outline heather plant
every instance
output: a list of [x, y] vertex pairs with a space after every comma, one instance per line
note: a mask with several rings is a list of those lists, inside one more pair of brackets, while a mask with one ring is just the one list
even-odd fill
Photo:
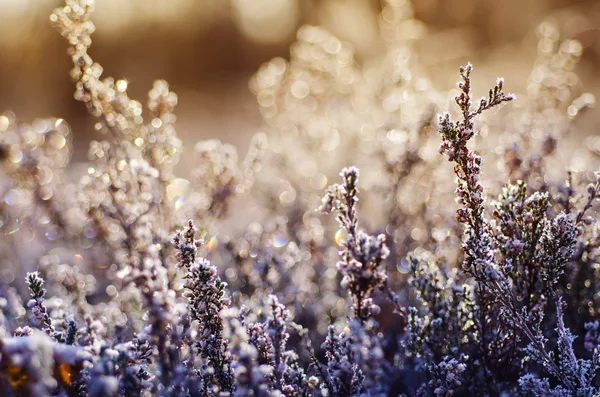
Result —
[[341, 282], [342, 287], [348, 290], [352, 298], [354, 316], [363, 321], [367, 320], [371, 315], [380, 313], [380, 308], [373, 301], [372, 295], [376, 289], [382, 289], [387, 281], [387, 273], [382, 267], [382, 262], [389, 256], [389, 251], [384, 242], [385, 236], [370, 236], [358, 228], [358, 223], [356, 207], [358, 190], [357, 186], [358, 180], [358, 170], [354, 168], [344, 168], [341, 173], [343, 184], [330, 186], [323, 200], [321, 211], [329, 212], [336, 208], [339, 213], [337, 220], [341, 227], [347, 234], [346, 240], [342, 241], [341, 260], [336, 266], [343, 275]]
[[[197, 166], [187, 175], [177, 175], [176, 163], [185, 153], [175, 130], [177, 96], [162, 79], [154, 83], [145, 106], [128, 96], [128, 81], [104, 77], [101, 65], [90, 57], [93, 0], [69, 0], [50, 16], [51, 23], [68, 42], [76, 97], [96, 119], [97, 140], [91, 143], [86, 173], [76, 182], [69, 166], [72, 132], [63, 119], [36, 120], [30, 125], [17, 124], [13, 114], [0, 115], [0, 248], [4, 267], [0, 281], [0, 385], [5, 395], [74, 396], [279, 396], [294, 397], [504, 395], [539, 396], [594, 396], [599, 394], [598, 252], [600, 236], [595, 220], [600, 182], [593, 160], [574, 171], [561, 161], [562, 144], [577, 127], [573, 120], [594, 102], [573, 72], [583, 49], [576, 40], [560, 40], [560, 33], [550, 22], [540, 25], [539, 54], [524, 95], [505, 94], [502, 78], [479, 101], [473, 100], [472, 64], [461, 67], [455, 107], [447, 105], [421, 68], [412, 46], [424, 30], [404, 0], [386, 0], [380, 20], [385, 55], [362, 65], [354, 57], [351, 47], [320, 27], [302, 27], [286, 61], [278, 57], [262, 66], [250, 83], [265, 122], [242, 161], [234, 147], [216, 140], [200, 141], [194, 149]], [[329, 183], [340, 168], [341, 182]], [[503, 112], [501, 121], [490, 110]]]

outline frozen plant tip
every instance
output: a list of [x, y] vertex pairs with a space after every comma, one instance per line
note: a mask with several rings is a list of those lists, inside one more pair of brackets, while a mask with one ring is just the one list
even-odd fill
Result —
[[211, 390], [215, 387], [224, 392], [231, 392], [233, 388], [233, 374], [231, 366], [231, 359], [227, 348], [228, 342], [223, 336], [223, 321], [221, 317], [221, 311], [229, 305], [229, 300], [226, 296], [226, 285], [217, 274], [217, 268], [206, 259], [197, 257], [197, 248], [201, 242], [195, 238], [196, 228], [190, 219], [186, 228], [177, 232], [173, 237], [172, 241], [178, 252], [177, 257], [180, 266], [186, 269], [185, 295], [188, 299], [192, 319], [197, 321], [198, 331], [195, 345], [199, 354], [205, 361], [199, 374], [204, 380], [204, 387], [206, 391]]
[[29, 272], [26, 277], [26, 282], [31, 294], [31, 298], [28, 302], [27, 305], [31, 310], [35, 318], [39, 325], [43, 326], [43, 331], [56, 340], [62, 340], [62, 334], [56, 331], [52, 320], [44, 303], [44, 298], [46, 291], [43, 287], [44, 281], [38, 272]]
[[359, 229], [356, 206], [358, 190], [357, 186], [359, 174], [358, 169], [353, 166], [342, 170], [340, 174], [343, 180], [343, 184], [337, 184], [329, 187], [320, 208], [324, 212], [337, 211], [338, 214], [336, 218], [340, 226], [346, 233], [346, 240], [341, 243], [342, 247], [340, 252], [341, 259], [336, 266], [343, 276], [341, 286], [349, 291], [353, 300], [353, 307], [355, 316], [364, 321], [373, 315], [378, 314], [380, 309], [373, 301], [373, 294], [378, 289], [383, 289], [387, 280], [387, 272], [383, 263], [389, 254], [384, 235], [372, 236]]

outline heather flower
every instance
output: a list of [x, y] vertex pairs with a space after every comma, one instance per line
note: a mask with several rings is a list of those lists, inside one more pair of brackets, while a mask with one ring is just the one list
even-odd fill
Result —
[[42, 330], [54, 339], [60, 341], [63, 339], [63, 335], [56, 330], [53, 324], [53, 322], [44, 303], [44, 297], [47, 291], [43, 288], [44, 280], [40, 277], [39, 272], [27, 273], [26, 281], [31, 294], [31, 298], [27, 304], [28, 307], [32, 312], [36, 321], [39, 325], [43, 326]]
[[[457, 116], [442, 112], [445, 96], [426, 78], [413, 45], [427, 33], [406, 0], [386, 0], [380, 20], [383, 55], [362, 64], [350, 45], [319, 26], [300, 27], [288, 60], [277, 58], [263, 65], [250, 82], [263, 118], [262, 132], [254, 136], [244, 159], [233, 146], [214, 139], [200, 142], [187, 154], [176, 131], [178, 97], [163, 79], [153, 83], [145, 105], [129, 96], [129, 81], [105, 76], [102, 66], [90, 56], [94, 0], [68, 0], [49, 17], [53, 26], [67, 39], [76, 99], [84, 103], [95, 120], [98, 135], [90, 145], [87, 171], [77, 184], [70, 178], [71, 128], [61, 119], [36, 120], [30, 125], [17, 123], [12, 112], [0, 116], [0, 249], [2, 253], [0, 289], [0, 386], [6, 395], [115, 396], [277, 396], [294, 397], [502, 395], [598, 396], [600, 284], [600, 229], [596, 223], [600, 178], [590, 172], [598, 167], [578, 153], [577, 170], [566, 171], [562, 160], [569, 134], [579, 126], [573, 120], [595, 102], [574, 73], [583, 48], [576, 40], [561, 39], [556, 27], [546, 21], [539, 27], [539, 53], [520, 107], [506, 106], [500, 120], [488, 111], [514, 99], [500, 78], [485, 98], [473, 101], [470, 63], [460, 69]], [[188, 154], [196, 161], [188, 175], [177, 175], [178, 161]], [[331, 176], [349, 162], [355, 165], [341, 169], [342, 181], [327, 188]], [[313, 212], [320, 202], [321, 211], [336, 213], [337, 224]], [[358, 219], [359, 167], [361, 171], [360, 224]], [[446, 168], [441, 162], [445, 156], [455, 166]], [[600, 152], [591, 138], [591, 152]]]
[[478, 278], [505, 283], [493, 260], [494, 245], [489, 224], [483, 215], [485, 199], [483, 193], [483, 186], [480, 181], [481, 167], [481, 157], [467, 148], [467, 142], [475, 135], [474, 126], [474, 119], [483, 112], [504, 102], [514, 99], [512, 94], [505, 95], [503, 91], [503, 80], [499, 79], [494, 88], [490, 89], [488, 99], [482, 97], [476, 109], [472, 110], [471, 97], [470, 74], [472, 70], [472, 65], [468, 64], [460, 69], [462, 80], [458, 85], [461, 91], [460, 95], [455, 98], [463, 119], [454, 123], [448, 113], [439, 117], [439, 130], [442, 137], [442, 144], [439, 151], [448, 156], [448, 160], [456, 163], [455, 172], [459, 180], [456, 194], [462, 206], [457, 212], [457, 219], [466, 226], [465, 232], [466, 240], [463, 244], [466, 254], [466, 260], [463, 266], [465, 270], [474, 274]]
[[327, 361], [327, 368], [326, 366], [327, 375], [325, 381], [328, 390], [334, 396], [357, 395], [363, 391], [363, 385], [364, 377], [360, 368], [357, 363], [353, 363], [348, 355], [349, 336], [349, 332], [345, 331], [337, 336], [334, 327], [330, 327], [328, 334], [323, 346], [326, 353]]
[[478, 336], [476, 332], [475, 313], [477, 306], [473, 296], [474, 292], [470, 285], [460, 283], [460, 276], [455, 272], [448, 274], [441, 265], [429, 256], [423, 254], [419, 257], [413, 256], [408, 257], [411, 267], [412, 275], [409, 281], [416, 293], [422, 307], [421, 314], [416, 307], [411, 307], [408, 317], [408, 334], [405, 344], [409, 352], [419, 356], [423, 356], [437, 365], [438, 361], [454, 350], [464, 348], [470, 344], [478, 341]]
[[[514, 270], [512, 262], [522, 256], [516, 255], [511, 259], [509, 250], [516, 250], [519, 254], [525, 246], [524, 242], [510, 243], [499, 249], [510, 259], [504, 268], [504, 275], [497, 270], [497, 244], [494, 240], [489, 223], [483, 215], [484, 207], [483, 188], [479, 181], [481, 159], [466, 147], [466, 142], [474, 136], [472, 118], [491, 107], [513, 98], [502, 93], [501, 80], [490, 93], [488, 100], [482, 99], [479, 108], [471, 113], [470, 96], [470, 79], [471, 65], [461, 68], [462, 83], [458, 84], [462, 92], [456, 99], [463, 115], [463, 120], [453, 124], [448, 114], [440, 118], [440, 130], [443, 140], [441, 151], [447, 154], [450, 160], [456, 162], [455, 171], [459, 179], [457, 195], [464, 206], [458, 210], [458, 220], [466, 225], [464, 246], [466, 257], [465, 271], [473, 275], [479, 284], [478, 297], [481, 303], [485, 302], [485, 293], [491, 294], [500, 305], [500, 314], [509, 324], [528, 338], [530, 343], [525, 351], [561, 382], [562, 387], [575, 391], [586, 390], [588, 370], [594, 373], [596, 369], [582, 369], [578, 366], [572, 346], [573, 339], [569, 330], [565, 328], [562, 309], [563, 302], [561, 298], [556, 299], [559, 340], [563, 359], [557, 364], [546, 347], [547, 340], [542, 331], [543, 312], [534, 311], [531, 316], [520, 302], [521, 298], [515, 295], [513, 277], [523, 277], [520, 273], [511, 274]], [[521, 215], [528, 223], [541, 224], [538, 243], [531, 244], [530, 255], [538, 266], [542, 267], [540, 277], [545, 283], [544, 292], [555, 295], [551, 287], [557, 283], [566, 264], [573, 254], [576, 235], [575, 223], [564, 213], [560, 213], [552, 220], [545, 219], [547, 197], [534, 195], [524, 202], [525, 184], [506, 190], [498, 206], [502, 212], [519, 211], [512, 201], [521, 196], [521, 206], [528, 211]], [[530, 267], [530, 287], [528, 291], [534, 298], [536, 275]], [[504, 220], [504, 232], [511, 228], [520, 227], [514, 218]], [[580, 378], [575, 380], [570, 377], [580, 374]]]
[[219, 313], [229, 304], [225, 289], [227, 285], [218, 277], [216, 269], [207, 259], [197, 257], [197, 248], [201, 241], [195, 239], [196, 230], [193, 222], [189, 221], [187, 228], [176, 233], [173, 237], [173, 243], [178, 251], [179, 267], [185, 267], [187, 272], [185, 276], [186, 297], [188, 298], [191, 318], [197, 322], [198, 330], [195, 346], [200, 356], [206, 360], [199, 374], [203, 379], [205, 392], [210, 392], [216, 384], [219, 391], [228, 392], [233, 391], [233, 375], [230, 355], [227, 348], [229, 342], [223, 338], [223, 321]]
[[466, 365], [455, 358], [444, 357], [442, 361], [428, 370], [433, 374], [433, 379], [425, 386], [424, 386], [418, 391], [418, 395], [450, 396], [455, 395], [455, 388], [461, 386], [464, 381], [463, 374], [466, 369]]
[[557, 283], [559, 278], [564, 271], [565, 266], [574, 253], [574, 248], [576, 241], [576, 230], [574, 222], [569, 216], [564, 213], [559, 213], [551, 222], [547, 221], [542, 235], [540, 239], [540, 254], [537, 259], [538, 263], [542, 264], [542, 278], [546, 283], [549, 294], [552, 294], [552, 287]]
[[337, 265], [338, 270], [342, 273], [343, 277], [341, 283], [342, 288], [349, 290], [353, 300], [354, 315], [365, 322], [372, 314], [378, 314], [380, 309], [373, 301], [373, 295], [376, 289], [383, 289], [387, 281], [387, 273], [382, 262], [388, 257], [389, 251], [384, 242], [384, 235], [370, 236], [358, 228], [358, 222], [356, 206], [358, 199], [357, 195], [358, 171], [355, 167], [343, 169], [340, 174], [343, 179], [343, 184], [331, 186], [322, 201], [320, 209], [324, 212], [338, 211], [337, 221], [347, 234], [347, 239], [342, 244], [342, 248], [340, 252], [341, 260]]

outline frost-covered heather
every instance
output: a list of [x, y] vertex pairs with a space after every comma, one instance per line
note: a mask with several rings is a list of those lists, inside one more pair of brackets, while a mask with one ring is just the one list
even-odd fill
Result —
[[[470, 64], [459, 68], [456, 101], [448, 103], [422, 72], [410, 38], [412, 29], [421, 29], [406, 1], [387, 0], [379, 25], [387, 50], [381, 58], [362, 66], [354, 60], [351, 47], [319, 27], [301, 27], [288, 60], [277, 58], [262, 66], [250, 82], [265, 122], [244, 156], [216, 139], [198, 143], [192, 153], [184, 149], [175, 131], [177, 96], [159, 79], [150, 90], [146, 106], [127, 96], [127, 81], [104, 77], [102, 67], [89, 54], [93, 29], [93, 0], [71, 0], [50, 15], [51, 24], [67, 40], [76, 97], [96, 119], [97, 141], [90, 143], [88, 173], [74, 181], [70, 167], [71, 129], [63, 119], [37, 120], [30, 125], [17, 124], [13, 114], [0, 115], [0, 394], [10, 396], [276, 396], [299, 397], [394, 396], [600, 396], [600, 272], [600, 229], [596, 223], [600, 178], [591, 155], [583, 172], [572, 172], [560, 154], [573, 133], [577, 116], [594, 102], [573, 71], [583, 49], [576, 40], [561, 40], [559, 30], [549, 22], [539, 26], [540, 52], [525, 93], [515, 96], [504, 91], [511, 85], [499, 78], [483, 99], [474, 98], [471, 77], [476, 72]], [[195, 156], [196, 168], [184, 176], [174, 170], [181, 156]]]

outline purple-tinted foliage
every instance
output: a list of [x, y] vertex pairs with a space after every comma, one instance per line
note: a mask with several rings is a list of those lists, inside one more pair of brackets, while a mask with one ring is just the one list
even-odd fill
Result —
[[[31, 125], [17, 125], [12, 114], [0, 117], [0, 246], [4, 277], [0, 277], [0, 390], [7, 396], [274, 396], [297, 397], [396, 396], [599, 396], [600, 230], [596, 224], [600, 174], [593, 174], [594, 160], [585, 161], [588, 173], [571, 173], [555, 154], [578, 114], [593, 103], [593, 96], [583, 93], [573, 69], [582, 52], [574, 40], [559, 41], [558, 31], [549, 23], [541, 24], [540, 53], [521, 107], [504, 106], [516, 97], [505, 93], [502, 79], [479, 101], [472, 102], [471, 64], [460, 68], [456, 115], [420, 70], [409, 29], [420, 29], [407, 1], [386, 0], [380, 24], [386, 55], [364, 66], [355, 62], [350, 46], [319, 27], [302, 27], [288, 61], [278, 58], [262, 66], [251, 82], [263, 115], [265, 133], [257, 134], [242, 161], [234, 147], [212, 139], [195, 145], [196, 168], [179, 178], [174, 171], [184, 149], [175, 131], [177, 97], [162, 79], [154, 83], [145, 108], [127, 95], [128, 81], [102, 77], [103, 69], [90, 55], [93, 0], [68, 0], [49, 17], [57, 31], [68, 40], [76, 96], [96, 119], [99, 140], [90, 144], [88, 172], [75, 182], [70, 169], [71, 128], [61, 119], [37, 120]], [[498, 121], [489, 110], [497, 107], [504, 117]], [[341, 181], [327, 186], [341, 168]], [[335, 221], [317, 212], [336, 213]]]

